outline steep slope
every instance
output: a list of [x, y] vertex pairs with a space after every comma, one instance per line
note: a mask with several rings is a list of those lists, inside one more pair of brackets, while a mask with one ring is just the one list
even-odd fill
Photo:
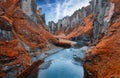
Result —
[[[120, 66], [119, 64], [120, 60], [119, 56], [120, 52], [120, 46], [119, 41], [120, 37], [119, 32], [120, 34], [120, 10], [119, 12], [120, 4], [119, 6], [120, 2], [119, 0], [110, 0], [112, 1], [107, 1], [107, 3], [113, 2], [112, 3], [114, 6], [114, 15], [113, 15], [109, 25], [107, 26], [109, 27], [106, 31], [104, 36], [95, 47], [89, 50], [88, 50], [85, 60], [86, 58], [84, 66], [85, 68], [85, 78], [119, 78], [120, 76], [120, 69], [119, 71]], [[111, 11], [110, 13], [112, 13]], [[97, 32], [99, 32], [98, 30]], [[96, 26], [97, 28], [97, 25]]]
[[31, 54], [33, 54], [36, 52], [42, 52], [38, 50], [43, 50], [44, 48], [49, 47], [48, 44], [49, 44], [49, 40], [53, 40], [55, 39], [52, 34], [51, 34], [44, 29], [44, 27], [45, 27], [42, 19], [40, 15], [39, 16], [39, 11], [37, 11], [37, 6], [35, 0], [3, 0], [1, 1], [0, 2], [0, 70], [0, 77], [3, 78], [13, 78], [16, 74], [20, 74], [23, 71], [33, 63], [31, 59], [32, 59]]
[[62, 19], [61, 19], [57, 21], [59, 22], [55, 23], [52, 21], [50, 21], [48, 25], [49, 29], [49, 31], [58, 35], [59, 34], [62, 32], [63, 33], [66, 35], [67, 35], [75, 28], [79, 25], [79, 26], [83, 26], [84, 28], [85, 23], [84, 18], [90, 15], [91, 14], [90, 7], [91, 6], [86, 6], [88, 7], [84, 7], [74, 12], [72, 16], [67, 16]]
[[85, 44], [88, 44], [90, 40], [90, 37], [92, 29], [93, 22], [94, 18], [94, 14], [93, 14], [91, 9], [89, 4], [87, 7], [84, 7], [74, 12], [72, 16], [67, 16], [62, 19], [59, 20], [58, 23], [54, 23], [53, 21], [49, 22], [49, 23], [48, 27], [50, 32], [56, 35], [55, 37], [59, 39], [72, 40], [72, 41], [79, 40], [77, 41], [82, 42], [86, 41]]
[[88, 35], [89, 38], [92, 28], [93, 20], [93, 14], [90, 14], [90, 15], [86, 17], [83, 19], [84, 25], [84, 26], [79, 25], [74, 28], [66, 37], [68, 39], [72, 38], [76, 38], [80, 36], [81, 35], [86, 34], [84, 35]]
[[119, 33], [120, 33], [120, 1], [118, 0], [94, 0], [90, 1], [90, 5], [89, 5], [78, 10], [71, 16], [68, 16], [58, 21], [58, 23], [50, 22], [48, 26], [49, 26], [48, 30], [54, 34], [49, 33], [47, 29], [44, 24], [45, 22], [44, 18], [41, 15], [41, 9], [37, 10], [37, 6], [35, 0], [3, 0], [1, 1], [0, 2], [0, 70], [0, 77], [2, 78], [6, 77], [7, 78], [12, 78], [22, 73], [23, 72], [33, 64], [32, 60], [32, 56], [36, 56], [35, 53], [37, 52], [39, 53], [50, 47], [51, 47], [51, 43], [53, 43], [57, 45], [67, 46], [71, 44], [74, 44], [74, 42], [70, 41], [70, 39], [74, 41], [78, 40], [82, 41], [86, 43], [90, 46], [93, 46], [93, 48], [89, 49], [86, 55], [84, 63], [85, 73], [85, 78], [119, 78], [120, 76], [120, 72], [119, 68], [120, 68], [119, 62], [120, 62], [119, 56], [120, 48], [120, 43], [119, 41], [120, 37]]
[[117, 21], [120, 20], [120, 17], [117, 17], [116, 21], [113, 22], [108, 30], [108, 32], [106, 34], [100, 41], [93, 49], [88, 50], [86, 57], [86, 58], [84, 66], [86, 71], [85, 74], [85, 78], [109, 78], [113, 77], [118, 78], [120, 77], [120, 69], [119, 71], [120, 65], [119, 66], [120, 58], [119, 59], [120, 52], [120, 46], [119, 42], [120, 36], [119, 37], [120, 33], [120, 23]]
[[[119, 64], [120, 60], [119, 56], [120, 52], [120, 46], [119, 42], [120, 36], [120, 26], [120, 1], [118, 0], [91, 0], [90, 3], [90, 5], [79, 10], [75, 12], [72, 16], [68, 17], [66, 17], [58, 21], [58, 23], [50, 22], [49, 26], [52, 33], [55, 33], [57, 38], [67, 39], [76, 40], [74, 41], [81, 40], [88, 43], [90, 47], [93, 47], [87, 51], [84, 64], [85, 72], [85, 78], [119, 78], [120, 76], [120, 69], [119, 71], [120, 66]], [[57, 35], [56, 33], [57, 31]]]

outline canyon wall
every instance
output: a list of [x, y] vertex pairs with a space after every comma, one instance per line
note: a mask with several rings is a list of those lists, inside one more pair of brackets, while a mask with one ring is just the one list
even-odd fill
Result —
[[87, 51], [84, 64], [85, 74], [84, 78], [119, 78], [120, 76], [119, 64], [120, 60], [119, 55], [120, 51], [120, 47], [119, 43], [120, 35], [119, 36], [120, 30], [120, 13], [119, 8], [120, 10], [120, 1], [118, 0], [93, 0], [90, 2], [91, 10], [93, 11], [94, 17], [92, 28], [91, 39], [91, 43], [95, 45], [95, 46], [91, 48]]
[[[30, 66], [33, 64], [33, 57], [35, 57], [40, 53], [45, 50], [50, 48], [51, 46], [51, 42], [58, 40], [62, 38], [63, 39], [80, 40], [84, 42], [88, 45], [93, 47], [87, 51], [84, 63], [85, 74], [85, 78], [119, 78], [120, 76], [119, 64], [120, 60], [119, 58], [120, 46], [120, 34], [119, 36], [120, 30], [120, 1], [118, 0], [94, 0], [90, 1], [90, 5], [89, 5], [78, 10], [71, 16], [67, 16], [62, 19], [59, 20], [58, 23], [54, 23], [53, 21], [49, 22], [48, 29], [45, 25], [45, 15], [41, 15], [41, 9], [37, 10], [36, 1], [34, 0], [1, 0], [0, 3], [0, 70], [0, 77], [5, 78], [12, 78], [16, 77], [20, 74]], [[48, 30], [53, 33], [53, 34], [49, 33]], [[56, 36], [52, 35], [55, 34]]]
[[52, 32], [54, 34], [59, 35], [60, 33], [64, 33], [65, 35], [65, 37], [64, 38], [76, 40], [80, 40], [81, 36], [83, 36], [89, 38], [89, 43], [91, 43], [91, 45], [94, 45], [98, 43], [99, 42], [99, 38], [100, 40], [104, 35], [105, 34], [107, 29], [109, 28], [112, 16], [113, 16], [115, 7], [115, 4], [110, 1], [106, 0], [102, 1], [104, 0], [93, 0], [89, 2], [91, 4], [78, 10], [74, 12], [72, 16], [67, 16], [62, 19], [58, 20], [58, 22], [56, 23], [52, 22], [54, 21], [49, 22], [48, 27], [50, 32]]
[[93, 29], [92, 28], [93, 32], [93, 34], [92, 32], [93, 37], [92, 39], [94, 40], [92, 40], [95, 45], [102, 36], [103, 35], [107, 32], [106, 31], [110, 24], [111, 18], [114, 12], [115, 4], [110, 1], [106, 0], [94, 0], [90, 2], [91, 4], [91, 9], [93, 12], [94, 16]]
[[21, 8], [23, 12], [27, 15], [36, 23], [37, 23], [37, 16], [36, 15], [37, 5], [35, 0], [21, 0]]
[[[36, 1], [34, 0], [0, 0], [0, 70], [0, 78], [14, 78], [16, 75], [16, 77], [30, 66], [33, 62], [33, 57], [35, 57], [42, 52], [42, 50], [49, 47], [49, 38], [50, 40], [54, 39], [53, 35], [46, 31], [45, 26], [44, 27], [45, 23], [43, 22], [44, 16], [43, 18], [41, 14], [39, 9], [38, 11], [37, 8]], [[47, 37], [46, 35], [47, 33]]]
[[[50, 22], [48, 26], [49, 27], [51, 32], [59, 36], [58, 37], [58, 38], [69, 39], [77, 41], [77, 40], [81, 40], [88, 43], [87, 44], [92, 47], [87, 51], [84, 63], [85, 74], [84, 78], [119, 78], [120, 76], [120, 66], [119, 64], [120, 60], [119, 56], [120, 52], [120, 46], [119, 42], [120, 36], [120, 14], [120, 1], [118, 0], [91, 0], [89, 5], [78, 10], [71, 16], [68, 16], [58, 21], [58, 23]], [[62, 33], [66, 35], [58, 35]]]
[[90, 10], [87, 8], [91, 8], [89, 6], [87, 7], [83, 7], [83, 8], [76, 11], [74, 13], [72, 16], [67, 16], [62, 19], [61, 19], [57, 21], [59, 22], [55, 23], [52, 21], [51, 21], [48, 23], [49, 31], [53, 33], [60, 32], [62, 32], [66, 34], [69, 34], [70, 30], [73, 30], [71, 29], [75, 28], [75, 26], [79, 25], [84, 26], [83, 18], [89, 15], [90, 14]]

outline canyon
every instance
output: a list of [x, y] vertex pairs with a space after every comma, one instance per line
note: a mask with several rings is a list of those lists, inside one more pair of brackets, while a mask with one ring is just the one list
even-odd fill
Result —
[[[83, 60], [84, 74], [84, 78], [119, 78], [120, 76], [120, 64], [119, 66], [120, 60], [120, 33], [120, 1], [118, 0], [92, 0], [90, 1], [88, 6], [79, 9], [72, 14], [74, 15], [63, 17], [65, 18], [61, 19], [56, 23], [54, 21], [50, 21], [47, 26], [45, 23], [45, 16], [42, 12], [41, 8], [37, 9], [37, 5], [36, 0], [1, 0], [0, 3], [0, 78], [27, 78], [27, 77], [31, 72], [31, 71], [36, 69], [39, 65], [43, 63], [44, 61], [43, 59], [49, 55], [53, 55], [46, 52], [51, 50], [52, 53], [55, 49], [55, 53], [57, 49], [61, 49], [61, 47], [66, 48], [75, 47], [80, 48], [86, 46], [88, 47], [87, 51], [85, 52], [85, 56]], [[37, 59], [35, 58], [42, 56], [42, 58]]]

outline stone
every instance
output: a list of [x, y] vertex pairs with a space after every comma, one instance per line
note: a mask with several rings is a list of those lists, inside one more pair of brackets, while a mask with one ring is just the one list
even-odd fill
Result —
[[[66, 34], [67, 32], [67, 35], [70, 31], [72, 29], [79, 25], [82, 26], [84, 26], [84, 23], [83, 18], [84, 18], [90, 14], [91, 13], [90, 10], [90, 6], [86, 7], [88, 8], [84, 7], [83, 8], [78, 10], [73, 13], [73, 15], [64, 17], [63, 19], [57, 20], [59, 21], [55, 24], [53, 21], [48, 24], [48, 27], [50, 32], [54, 32], [54, 33], [58, 31], [61, 31]], [[52, 29], [50, 28], [53, 27]], [[52, 25], [53, 24], [55, 25]]]
[[37, 19], [36, 14], [37, 6], [35, 0], [21, 0], [21, 7], [23, 12], [27, 15], [36, 23], [37, 23]]
[[109, 25], [109, 21], [111, 20], [111, 16], [112, 18], [114, 11], [113, 13], [114, 9], [114, 3], [109, 2], [111, 1], [103, 0], [98, 0], [100, 1], [96, 0], [92, 0], [94, 1], [90, 3], [94, 3], [93, 4], [95, 8], [93, 8], [93, 13], [95, 14], [94, 18], [93, 27], [93, 42], [97, 43], [101, 33], [102, 34], [105, 32]]

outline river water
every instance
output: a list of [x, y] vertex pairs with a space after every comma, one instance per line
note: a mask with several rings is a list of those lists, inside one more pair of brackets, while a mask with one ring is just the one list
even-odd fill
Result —
[[47, 59], [46, 57], [44, 61], [46, 62], [44, 63], [43, 64], [39, 66], [38, 78], [83, 78], [84, 74], [84, 70], [82, 65], [82, 61], [80, 60], [83, 60], [85, 55], [85, 53], [87, 49], [87, 47], [83, 47], [79, 49], [77, 49], [71, 48], [62, 50], [50, 56], [48, 56]]

